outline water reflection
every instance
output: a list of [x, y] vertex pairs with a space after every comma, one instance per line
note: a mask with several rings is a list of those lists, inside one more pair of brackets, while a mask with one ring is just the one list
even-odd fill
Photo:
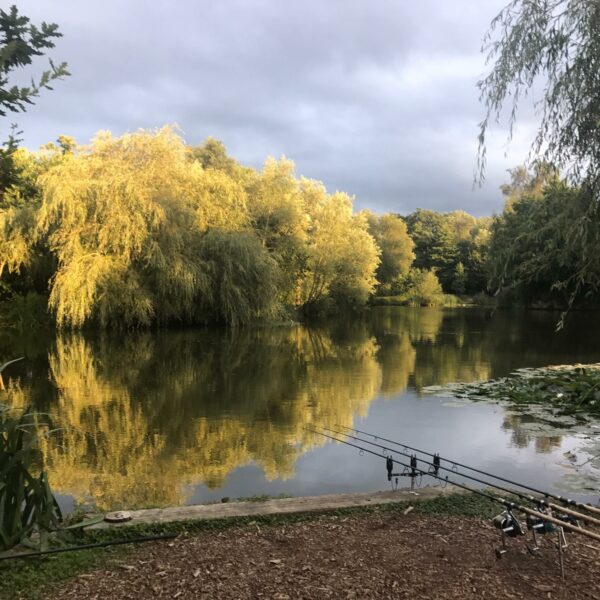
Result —
[[502, 429], [509, 432], [511, 436], [511, 444], [518, 448], [527, 448], [532, 442], [537, 453], [549, 453], [561, 446], [562, 436], [556, 435], [534, 435], [531, 430], [527, 425], [533, 423], [538, 423], [539, 420], [531, 416], [519, 414], [505, 415], [502, 425]]
[[[196, 332], [133, 335], [120, 340], [104, 336], [89, 340], [79, 334], [58, 336], [48, 354], [49, 377], [55, 388], [51, 397], [36, 407], [48, 413], [53, 425], [62, 429], [43, 442], [54, 487], [82, 499], [89, 497], [102, 509], [129, 506], [150, 506], [176, 504], [184, 500], [185, 486], [199, 480], [216, 489], [233, 469], [253, 461], [260, 465], [268, 479], [293, 477], [296, 457], [308, 448], [323, 442], [305, 431], [306, 424], [332, 426], [337, 423], [351, 424], [354, 415], [364, 415], [379, 386], [380, 370], [376, 359], [377, 345], [364, 326], [345, 330], [310, 330], [297, 326], [289, 328], [243, 330], [234, 334], [211, 330]], [[29, 402], [33, 381], [24, 386], [13, 385], [12, 405], [22, 407]]]
[[[267, 480], [293, 479], [298, 457], [325, 442], [306, 431], [306, 426], [352, 425], [356, 417], [366, 417], [371, 402], [380, 395], [389, 402], [404, 402], [405, 390], [454, 381], [470, 381], [504, 375], [516, 367], [599, 359], [593, 345], [578, 342], [575, 350], [575, 330], [557, 337], [552, 331], [553, 314], [544, 318], [475, 311], [384, 307], [359, 318], [333, 320], [318, 327], [265, 327], [228, 332], [218, 329], [168, 332], [134, 333], [123, 336], [67, 334], [36, 342], [0, 333], [0, 363], [22, 353], [28, 358], [5, 372], [1, 393], [16, 407], [32, 406], [47, 413], [60, 432], [44, 441], [52, 483], [57, 490], [81, 500], [92, 500], [101, 510], [185, 503], [197, 483], [218, 490], [232, 472], [246, 465], [257, 465]], [[501, 428], [510, 430], [514, 446], [525, 447], [531, 442], [517, 418], [506, 417]], [[561, 444], [561, 437], [535, 437], [536, 451], [549, 452]], [[432, 404], [430, 419], [443, 419], [439, 406]]]

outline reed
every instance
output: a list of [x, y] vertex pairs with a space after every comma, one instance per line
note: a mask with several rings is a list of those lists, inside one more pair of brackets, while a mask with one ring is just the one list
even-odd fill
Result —
[[32, 537], [35, 533], [36, 545], [42, 548], [46, 546], [49, 533], [57, 528], [62, 519], [62, 514], [49, 485], [47, 474], [44, 469], [43, 456], [38, 444], [41, 427], [37, 414], [26, 410], [20, 414], [16, 414], [7, 407], [0, 405], [0, 550], [8, 550], [20, 543], [33, 544]]

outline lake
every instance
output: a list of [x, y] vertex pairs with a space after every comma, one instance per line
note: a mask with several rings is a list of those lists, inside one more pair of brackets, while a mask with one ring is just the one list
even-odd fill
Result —
[[66, 512], [82, 501], [103, 510], [200, 503], [260, 495], [308, 495], [389, 488], [383, 460], [311, 433], [306, 427], [354, 426], [520, 481], [585, 500], [597, 500], [596, 472], [583, 482], [573, 465], [590, 457], [583, 447], [586, 435], [568, 430], [536, 433], [529, 425], [536, 419], [514, 414], [493, 403], [466, 404], [424, 394], [423, 387], [459, 381], [466, 382], [501, 377], [520, 367], [600, 361], [600, 314], [572, 313], [565, 331], [554, 333], [557, 313], [396, 307], [377, 307], [358, 317], [338, 316], [320, 324], [254, 327], [228, 331], [218, 328], [95, 335], [74, 333], [22, 336], [6, 331], [0, 332], [0, 363], [23, 355], [26, 359], [9, 366], [0, 377], [0, 392], [14, 407], [34, 406], [57, 431], [43, 442], [51, 482]]

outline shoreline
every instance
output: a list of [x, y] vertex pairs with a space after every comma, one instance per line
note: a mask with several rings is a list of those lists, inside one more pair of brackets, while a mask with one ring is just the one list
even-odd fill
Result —
[[366, 505], [300, 513], [275, 514], [135, 525], [84, 532], [87, 541], [105, 541], [168, 532], [178, 534], [174, 540], [74, 552], [33, 561], [6, 561], [0, 569], [0, 598], [53, 599], [111, 597], [118, 600], [135, 597], [158, 597], [186, 599], [258, 597], [285, 599], [300, 598], [439, 598], [479, 598], [491, 592], [494, 598], [548, 598], [548, 592], [568, 593], [571, 598], [584, 598], [598, 575], [597, 551], [574, 538], [566, 556], [567, 582], [561, 580], [553, 539], [542, 539], [539, 556], [532, 558], [521, 540], [509, 540], [509, 554], [499, 562], [492, 551], [499, 543], [498, 531], [488, 521], [500, 511], [497, 505], [471, 494], [434, 491], [434, 497], [425, 498], [421, 488], [418, 496], [410, 495], [410, 501], [399, 500], [408, 490], [396, 491], [397, 502], [378, 503], [393, 492], [373, 493]]
[[443, 487], [428, 486], [412, 491], [408, 489], [399, 489], [395, 491], [379, 491], [364, 493], [349, 493], [269, 499], [262, 501], [239, 501], [127, 511], [131, 516], [130, 520], [118, 524], [105, 521], [89, 526], [88, 530], [118, 529], [128, 527], [222, 519], [234, 519], [242, 517], [290, 515], [317, 512], [324, 512], [410, 502], [416, 503], [463, 492], [451, 485]]

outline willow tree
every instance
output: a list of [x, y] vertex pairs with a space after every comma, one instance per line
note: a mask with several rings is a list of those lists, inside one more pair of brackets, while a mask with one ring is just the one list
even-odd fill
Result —
[[600, 286], [600, 79], [598, 75], [598, 58], [600, 54], [600, 4], [595, 0], [513, 0], [493, 19], [484, 47], [491, 65], [489, 73], [478, 83], [486, 113], [481, 124], [479, 139], [479, 175], [483, 178], [486, 160], [486, 142], [489, 122], [500, 119], [508, 107], [509, 138], [513, 132], [519, 104], [532, 88], [539, 84], [541, 95], [536, 104], [539, 116], [539, 126], [531, 147], [531, 158], [543, 160], [566, 174], [571, 183], [579, 187], [584, 209], [574, 220], [569, 209], [563, 217], [563, 227], [566, 231], [565, 242], [582, 253], [566, 279], [555, 279], [554, 286], [573, 287], [571, 301], [585, 288], [597, 290]]
[[306, 199], [309, 218], [306, 270], [301, 283], [301, 293], [303, 304], [310, 307], [318, 304], [329, 297], [337, 303], [356, 307], [363, 305], [374, 290], [376, 283], [375, 273], [379, 263], [379, 250], [373, 238], [369, 233], [365, 214], [354, 215], [352, 211], [352, 200], [348, 195], [340, 192], [328, 195], [321, 184], [304, 180], [302, 186]]
[[[245, 202], [221, 180], [209, 182], [200, 164], [189, 162], [186, 145], [170, 128], [164, 128], [155, 133], [143, 131], [114, 139], [109, 133], [99, 134], [89, 148], [83, 148], [70, 155], [40, 178], [43, 196], [38, 222], [39, 232], [47, 237], [59, 264], [50, 292], [50, 306], [55, 311], [58, 325], [78, 327], [95, 320], [102, 325], [117, 324], [126, 326], [147, 325], [155, 320], [160, 322], [189, 319], [193, 313], [197, 296], [209, 293], [209, 280], [197, 255], [201, 236], [214, 217], [217, 221], [228, 220], [227, 211], [235, 215]], [[206, 191], [212, 184], [223, 193], [215, 194]]]
[[[575, 240], [568, 240], [569, 231], [564, 221], [576, 221], [586, 211], [585, 200], [577, 188], [570, 187], [562, 180], [546, 186], [542, 197], [525, 193], [511, 202], [510, 209], [494, 219], [491, 238], [489, 266], [492, 286], [496, 289], [508, 287], [516, 300], [526, 304], [537, 302], [552, 306], [565, 306], [575, 291], [576, 284], [570, 276], [585, 249], [574, 246]], [[581, 289], [589, 298], [593, 298], [593, 289]], [[553, 285], [557, 281], [569, 282], [567, 285], [558, 287]]]
[[63, 159], [64, 151], [61, 147], [54, 144], [47, 144], [40, 152], [32, 153], [23, 148], [16, 148], [11, 157], [11, 167], [14, 171], [14, 177], [10, 184], [2, 190], [0, 197], [0, 285], [4, 284], [13, 293], [26, 293], [34, 290], [42, 295], [46, 292], [48, 279], [52, 274], [54, 265], [45, 241], [37, 234], [37, 216], [41, 201], [41, 196], [38, 181], [40, 176]]
[[248, 208], [253, 228], [265, 246], [279, 265], [282, 273], [280, 294], [283, 302], [290, 305], [297, 305], [297, 287], [305, 265], [308, 217], [299, 185], [294, 173], [295, 169], [294, 163], [282, 157], [279, 161], [269, 157], [265, 162], [263, 169], [252, 177], [248, 184]]
[[278, 299], [281, 272], [277, 263], [253, 232], [229, 232], [213, 228], [202, 240], [200, 256], [206, 266], [206, 270], [209, 278], [209, 292], [199, 307], [205, 319], [224, 322], [230, 325], [236, 325], [262, 319], [273, 319], [282, 312]]

